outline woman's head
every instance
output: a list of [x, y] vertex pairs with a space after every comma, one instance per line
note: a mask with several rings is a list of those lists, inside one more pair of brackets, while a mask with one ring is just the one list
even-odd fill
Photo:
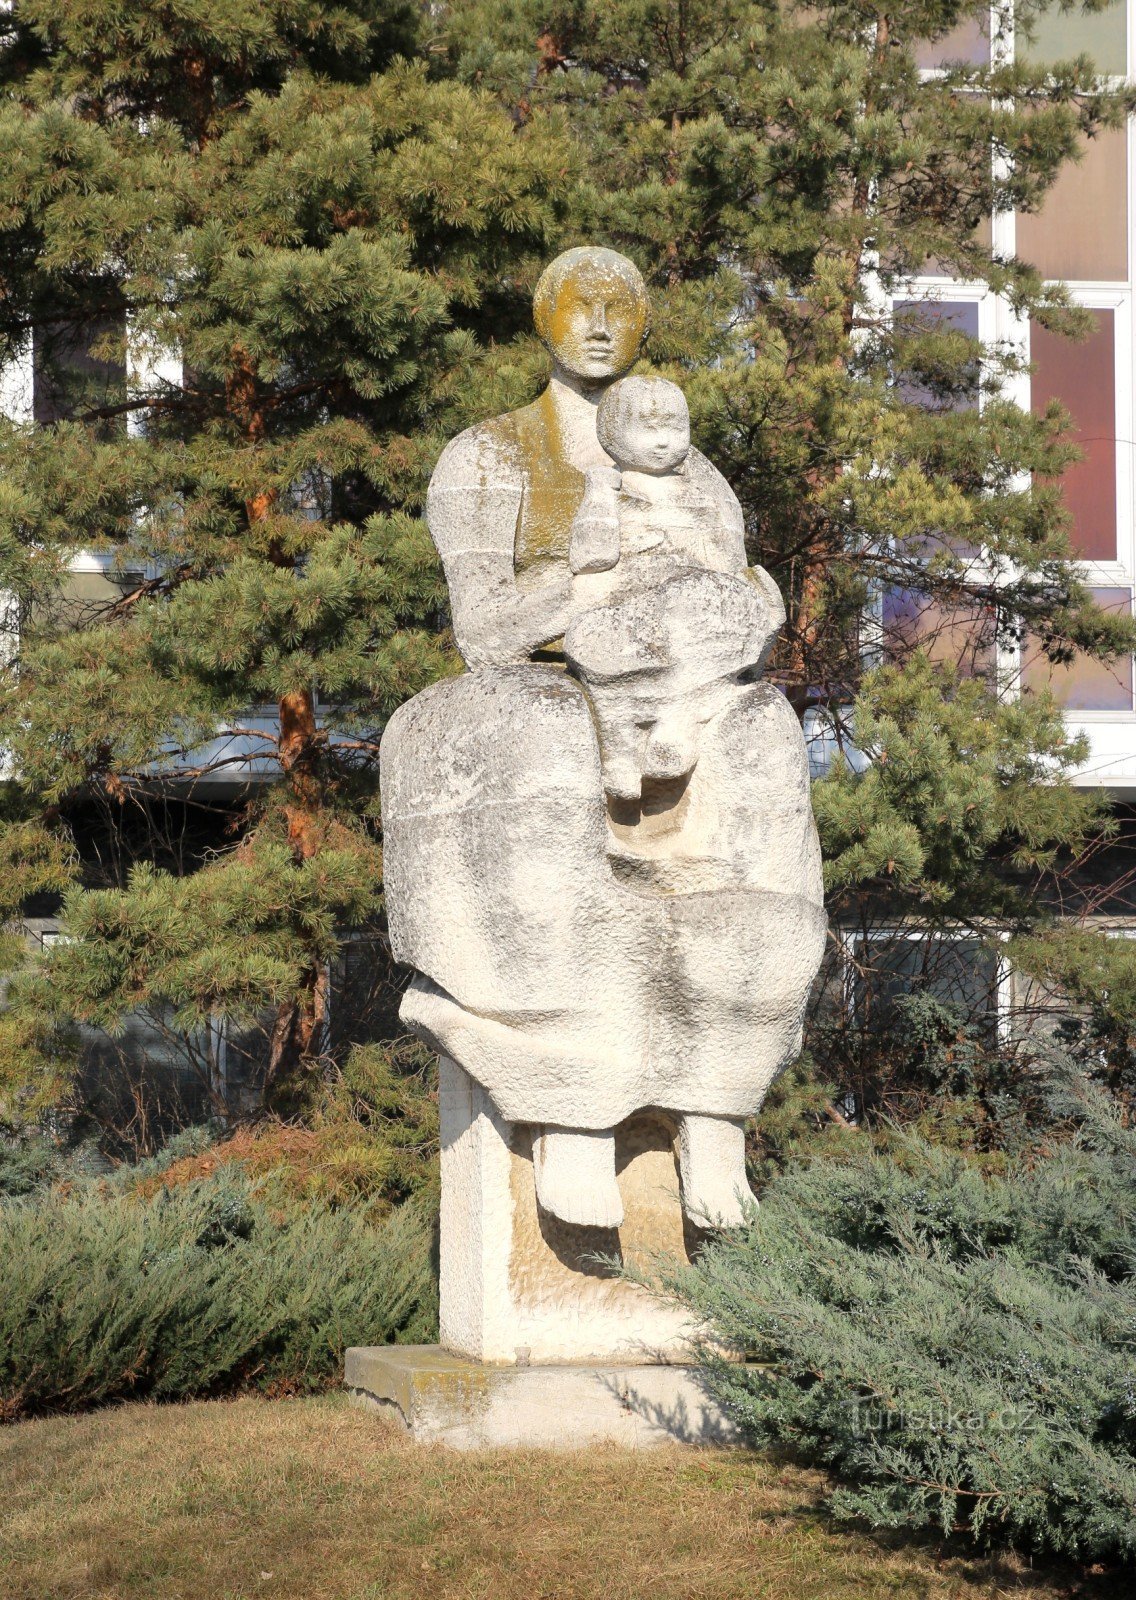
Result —
[[642, 277], [632, 261], [610, 249], [586, 246], [562, 253], [544, 270], [535, 290], [533, 307], [536, 330], [560, 367], [588, 383], [602, 383], [628, 370], [639, 354], [649, 323], [649, 301]]
[[612, 384], [601, 399], [596, 416], [597, 436], [602, 447], [621, 470], [639, 471], [659, 475], [671, 471], [685, 459], [690, 447], [689, 411], [682, 389], [666, 379], [648, 376], [631, 376]]

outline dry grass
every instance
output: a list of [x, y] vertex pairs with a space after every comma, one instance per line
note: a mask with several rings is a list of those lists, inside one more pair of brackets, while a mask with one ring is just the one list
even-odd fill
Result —
[[206, 1150], [177, 1159], [161, 1172], [134, 1180], [131, 1191], [145, 1198], [213, 1177], [220, 1169], [237, 1168], [257, 1183], [269, 1202], [287, 1206], [319, 1199], [334, 1205], [368, 1208], [375, 1217], [385, 1215], [393, 1204], [428, 1184], [436, 1157], [436, 1106], [425, 1097], [409, 1097], [410, 1113], [398, 1121], [397, 1131], [381, 1136], [351, 1115], [329, 1116], [312, 1129], [269, 1119], [253, 1127], [243, 1127]]
[[966, 1561], [922, 1544], [880, 1541], [831, 1526], [818, 1508], [819, 1477], [737, 1453], [666, 1449], [637, 1456], [606, 1450], [586, 1454], [488, 1453], [466, 1456], [412, 1446], [390, 1422], [350, 1408], [337, 1396], [313, 1400], [212, 1402], [176, 1407], [128, 1406], [75, 1419], [35, 1421], [0, 1430], [0, 1591], [7, 1600], [394, 1600], [423, 1596], [433, 1600], [695, 1600], [868, 1600], [879, 1597], [974, 1600], [1013, 1593], [1043, 1600], [1075, 1592], [1013, 1563]]

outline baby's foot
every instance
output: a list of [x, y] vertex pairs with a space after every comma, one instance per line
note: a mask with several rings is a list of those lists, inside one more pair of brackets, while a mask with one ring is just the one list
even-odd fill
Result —
[[681, 1121], [679, 1131], [679, 1158], [683, 1207], [690, 1220], [700, 1226], [731, 1227], [745, 1222], [747, 1205], [755, 1204], [746, 1178], [744, 1125], [741, 1119], [687, 1114]]
[[685, 777], [693, 770], [697, 760], [697, 749], [693, 731], [674, 719], [659, 719], [648, 738], [643, 761], [643, 776], [651, 779], [673, 780]]
[[581, 1130], [553, 1127], [544, 1129], [534, 1141], [534, 1167], [537, 1197], [542, 1209], [564, 1222], [580, 1226], [618, 1228], [623, 1222], [623, 1205], [615, 1174], [615, 1139], [613, 1130]]
[[631, 707], [619, 705], [617, 698], [609, 688], [593, 692], [593, 704], [600, 747], [602, 782], [605, 793], [614, 800], [638, 801], [642, 790], [642, 757], [646, 734], [634, 721]]
[[605, 793], [614, 800], [632, 801], [640, 799], [642, 791], [642, 776], [638, 763], [623, 751], [604, 756], [602, 764], [602, 780]]

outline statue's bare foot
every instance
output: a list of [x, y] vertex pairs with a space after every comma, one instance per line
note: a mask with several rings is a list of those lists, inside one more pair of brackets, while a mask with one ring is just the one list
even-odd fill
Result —
[[679, 1132], [679, 1157], [683, 1207], [688, 1217], [699, 1226], [736, 1226], [745, 1221], [745, 1205], [753, 1200], [746, 1176], [744, 1126], [742, 1119], [687, 1114], [681, 1120]]
[[623, 1205], [615, 1174], [615, 1139], [613, 1130], [582, 1130], [548, 1127], [534, 1140], [534, 1166], [537, 1196], [542, 1209], [565, 1222], [580, 1226], [618, 1228], [623, 1220]]
[[676, 720], [660, 720], [656, 724], [647, 742], [643, 763], [643, 776], [659, 780], [673, 780], [686, 777], [696, 764], [698, 752], [692, 730], [683, 726]]

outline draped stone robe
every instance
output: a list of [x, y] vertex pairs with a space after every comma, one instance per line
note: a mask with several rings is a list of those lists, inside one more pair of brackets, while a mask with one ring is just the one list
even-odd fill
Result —
[[[740, 506], [720, 474], [697, 450], [687, 457], [685, 493], [707, 501], [720, 532], [704, 574], [684, 577], [700, 754], [688, 782], [630, 812], [614, 810], [604, 797], [596, 726], [585, 685], [564, 670], [561, 640], [540, 632], [551, 579], [567, 575], [569, 536], [586, 480], [573, 460], [562, 404], [553, 384], [534, 405], [463, 432], [443, 453], [431, 482], [426, 515], [449, 582], [456, 639], [471, 671], [428, 688], [393, 715], [381, 745], [385, 896], [394, 955], [416, 970], [400, 1013], [408, 1026], [480, 1082], [508, 1121], [607, 1129], [641, 1108], [739, 1117], [757, 1111], [774, 1076], [799, 1050], [802, 1013], [825, 938], [818, 843], [810, 807], [806, 753], [799, 725], [784, 696], [756, 676], [784, 615], [775, 586], [761, 570], [746, 574]], [[763, 638], [750, 672], [699, 676], [702, 640], [731, 627], [740, 606]], [[580, 583], [579, 614], [596, 604]]]

